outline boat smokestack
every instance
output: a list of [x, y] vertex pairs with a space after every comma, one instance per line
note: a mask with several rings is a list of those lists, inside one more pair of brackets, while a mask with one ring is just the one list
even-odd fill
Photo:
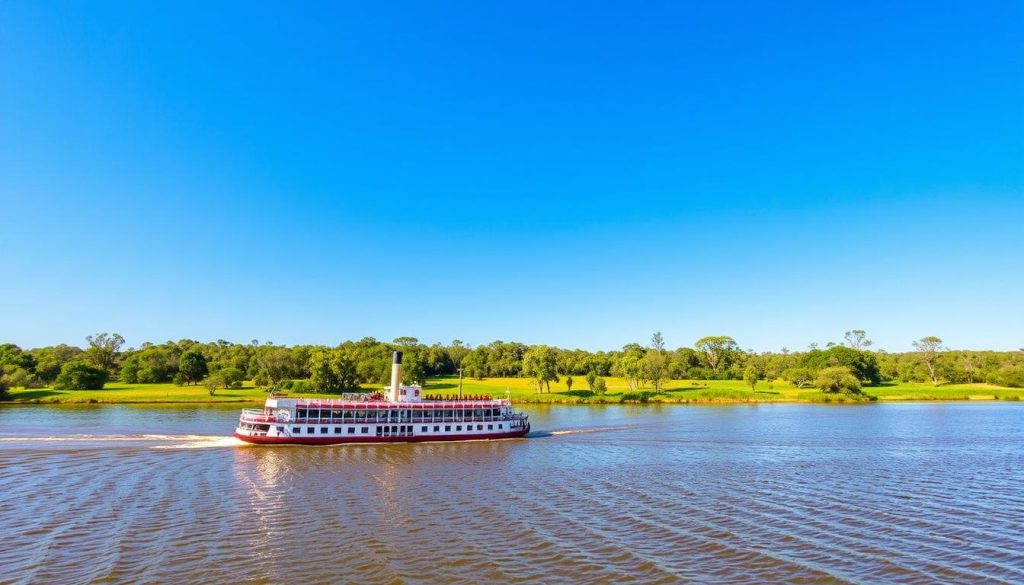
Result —
[[395, 351], [393, 354], [393, 362], [392, 366], [390, 398], [391, 401], [398, 401], [399, 399], [401, 382], [401, 375], [402, 351]]

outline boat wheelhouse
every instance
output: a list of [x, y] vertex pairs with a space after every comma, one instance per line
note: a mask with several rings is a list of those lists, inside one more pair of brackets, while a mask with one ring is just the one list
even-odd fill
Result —
[[353, 394], [337, 399], [269, 396], [263, 409], [243, 409], [234, 436], [246, 442], [261, 444], [299, 444], [314, 445], [358, 443], [482, 440], [522, 437], [530, 431], [528, 416], [514, 411], [509, 400], [480, 396], [459, 397], [423, 396], [421, 386], [401, 386], [401, 352], [394, 352], [392, 382], [387, 395]]

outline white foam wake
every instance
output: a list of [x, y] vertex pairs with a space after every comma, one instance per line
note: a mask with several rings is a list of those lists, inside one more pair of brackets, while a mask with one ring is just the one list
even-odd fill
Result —
[[227, 437], [219, 435], [177, 435], [155, 434], [125, 435], [106, 435], [77, 434], [73, 435], [45, 436], [12, 436], [0, 437], [0, 442], [177, 442], [188, 444], [196, 442], [205, 443], [230, 439], [240, 442], [233, 437]]

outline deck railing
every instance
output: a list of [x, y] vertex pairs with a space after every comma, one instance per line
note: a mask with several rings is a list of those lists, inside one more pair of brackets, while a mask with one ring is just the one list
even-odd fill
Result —
[[267, 414], [263, 409], [243, 409], [240, 417], [242, 421], [260, 423], [270, 423], [287, 422], [284, 418], [271, 414]]

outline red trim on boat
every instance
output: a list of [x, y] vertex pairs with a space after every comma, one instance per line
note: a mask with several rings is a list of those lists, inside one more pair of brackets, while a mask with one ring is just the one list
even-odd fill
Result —
[[372, 443], [397, 443], [484, 440], [496, 440], [522, 437], [528, 433], [530, 429], [528, 425], [526, 429], [512, 432], [471, 435], [464, 434], [454, 435], [394, 436], [385, 437], [371, 436], [352, 436], [320, 437], [316, 436], [304, 437], [273, 437], [261, 436], [257, 437], [242, 435], [236, 432], [234, 436], [243, 441], [255, 444], [263, 444], [284, 445], [288, 444], [301, 445], [363, 444]]

